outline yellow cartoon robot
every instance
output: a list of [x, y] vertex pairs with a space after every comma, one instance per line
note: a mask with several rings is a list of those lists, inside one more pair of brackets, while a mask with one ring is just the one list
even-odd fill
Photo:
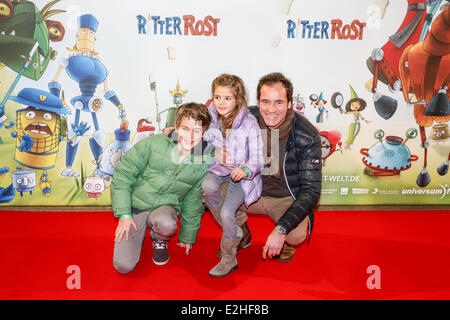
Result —
[[67, 140], [75, 145], [80, 141], [81, 137], [89, 128], [86, 122], [82, 122], [77, 127], [73, 125], [68, 131], [62, 128], [62, 115], [71, 113], [63, 107], [61, 99], [48, 92], [32, 88], [23, 88], [17, 96], [10, 97], [9, 99], [18, 103], [28, 106], [24, 109], [17, 110], [16, 115], [16, 125], [12, 122], [6, 122], [4, 127], [11, 131], [11, 135], [16, 138], [16, 147], [14, 159], [19, 165], [19, 171], [25, 167], [34, 170], [42, 170], [43, 172], [40, 178], [40, 188], [45, 196], [49, 196], [51, 191], [51, 187], [48, 177], [47, 170], [52, 169], [55, 165], [59, 150], [59, 144], [67, 136]]

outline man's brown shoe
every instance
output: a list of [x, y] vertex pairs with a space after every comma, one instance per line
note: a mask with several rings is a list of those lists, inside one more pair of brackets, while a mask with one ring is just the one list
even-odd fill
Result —
[[278, 257], [279, 261], [284, 262], [288, 262], [292, 260], [294, 258], [296, 249], [295, 246], [292, 246], [285, 242], [282, 250], [279, 256]]
[[[246, 221], [241, 227], [241, 228], [243, 232], [243, 237], [240, 242], [238, 246], [237, 251], [238, 252], [242, 249], [249, 247], [251, 244], [251, 233], [248, 225]], [[216, 255], [216, 256], [220, 258], [222, 257], [222, 253], [220, 247]]]

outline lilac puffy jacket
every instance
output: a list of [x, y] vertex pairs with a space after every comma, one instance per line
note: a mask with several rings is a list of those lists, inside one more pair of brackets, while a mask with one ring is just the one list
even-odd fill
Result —
[[[211, 116], [211, 123], [205, 135], [204, 139], [218, 148], [226, 147], [232, 158], [235, 168], [247, 167], [249, 171], [249, 177], [245, 178], [241, 180], [241, 186], [245, 195], [245, 204], [248, 206], [260, 198], [262, 190], [262, 180], [260, 174], [264, 166], [263, 149], [263, 141], [261, 135], [261, 130], [255, 117], [248, 112], [247, 108], [242, 108], [234, 120], [232, 126], [233, 127], [227, 141], [223, 138], [218, 121], [218, 114], [212, 102], [208, 109]], [[230, 174], [232, 170], [220, 164], [214, 160], [208, 170], [218, 176], [225, 176]]]

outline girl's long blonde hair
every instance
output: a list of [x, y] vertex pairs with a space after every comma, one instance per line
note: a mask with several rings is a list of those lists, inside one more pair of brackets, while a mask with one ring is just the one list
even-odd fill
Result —
[[235, 108], [225, 117], [219, 115], [219, 119], [221, 119], [224, 127], [224, 136], [227, 129], [231, 129], [233, 122], [235, 118], [239, 113], [242, 108], [247, 108], [247, 93], [242, 79], [235, 75], [226, 74], [222, 74], [213, 80], [212, 84], [211, 89], [212, 98], [214, 99], [214, 95], [215, 89], [219, 86], [229, 87], [232, 91], [236, 102]]

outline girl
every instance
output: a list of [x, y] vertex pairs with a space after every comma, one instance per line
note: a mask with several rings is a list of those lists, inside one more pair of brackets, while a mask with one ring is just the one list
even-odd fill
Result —
[[[208, 109], [211, 116], [211, 124], [205, 135], [205, 140], [213, 144], [216, 149], [221, 149], [224, 160], [220, 162], [214, 161], [209, 168], [203, 183], [203, 196], [208, 207], [220, 210], [220, 223], [223, 231], [221, 243], [222, 257], [220, 263], [210, 270], [209, 274], [214, 277], [221, 277], [225, 276], [238, 267], [236, 256], [237, 248], [243, 236], [242, 229], [236, 225], [235, 213], [244, 202], [247, 207], [261, 196], [262, 184], [260, 172], [263, 168], [263, 155], [262, 150], [263, 144], [260, 129], [255, 117], [250, 114], [247, 109], [246, 93], [243, 81], [235, 75], [222, 74], [212, 82], [212, 92], [213, 100]], [[228, 189], [221, 208], [218, 208], [222, 198], [219, 187], [227, 181]]]
[[347, 139], [344, 145], [344, 149], [351, 150], [353, 144], [356, 137], [359, 133], [360, 129], [360, 120], [364, 121], [369, 125], [370, 121], [364, 118], [361, 113], [365, 108], [367, 104], [366, 101], [358, 97], [351, 85], [350, 84], [351, 98], [347, 103], [345, 107], [345, 114], [353, 114], [354, 120], [349, 127], [349, 134]]

